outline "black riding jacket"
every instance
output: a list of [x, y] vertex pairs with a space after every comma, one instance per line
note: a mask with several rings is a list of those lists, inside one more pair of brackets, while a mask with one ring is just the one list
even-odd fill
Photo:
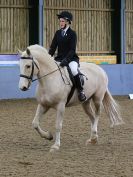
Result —
[[49, 54], [52, 56], [53, 56], [56, 50], [57, 49], [58, 49], [57, 52], [57, 56], [55, 58], [56, 61], [62, 61], [64, 59], [68, 60], [68, 63], [72, 61], [77, 61], [75, 62], [79, 63], [79, 58], [76, 53], [76, 49], [77, 37], [75, 31], [74, 31], [69, 27], [64, 37], [62, 37], [61, 32], [62, 30], [61, 29], [56, 31], [56, 32], [53, 39], [49, 50]]

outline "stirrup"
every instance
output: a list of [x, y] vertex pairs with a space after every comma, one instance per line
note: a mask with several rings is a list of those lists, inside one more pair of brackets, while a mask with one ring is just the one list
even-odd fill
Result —
[[84, 91], [79, 91], [78, 97], [80, 102], [85, 102], [87, 100], [85, 95]]

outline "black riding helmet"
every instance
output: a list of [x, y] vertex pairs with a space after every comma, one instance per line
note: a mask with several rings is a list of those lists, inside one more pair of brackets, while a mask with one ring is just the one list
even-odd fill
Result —
[[71, 13], [67, 11], [63, 11], [59, 14], [57, 14], [58, 18], [58, 19], [62, 18], [70, 22], [68, 23], [71, 24], [71, 22], [73, 19], [73, 17]]

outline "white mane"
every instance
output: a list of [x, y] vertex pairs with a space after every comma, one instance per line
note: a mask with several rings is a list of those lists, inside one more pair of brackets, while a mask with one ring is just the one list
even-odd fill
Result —
[[28, 47], [30, 50], [38, 50], [39, 52], [43, 52], [48, 54], [48, 53], [47, 49], [42, 46], [41, 46], [37, 44], [33, 45], [32, 45]]
[[30, 51], [33, 56], [38, 60], [41, 62], [43, 62], [45, 59], [45, 65], [49, 65], [49, 63], [52, 67], [52, 65], [55, 66], [55, 61], [53, 57], [52, 58], [50, 54], [49, 56], [48, 50], [42, 46], [41, 46], [37, 44], [33, 45], [27, 47]]

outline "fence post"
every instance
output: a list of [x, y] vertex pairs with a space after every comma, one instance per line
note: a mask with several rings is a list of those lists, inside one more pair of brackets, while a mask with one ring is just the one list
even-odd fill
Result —
[[39, 0], [39, 44], [43, 46], [43, 0]]
[[125, 0], [121, 0], [121, 64], [125, 64], [126, 63], [125, 50]]

